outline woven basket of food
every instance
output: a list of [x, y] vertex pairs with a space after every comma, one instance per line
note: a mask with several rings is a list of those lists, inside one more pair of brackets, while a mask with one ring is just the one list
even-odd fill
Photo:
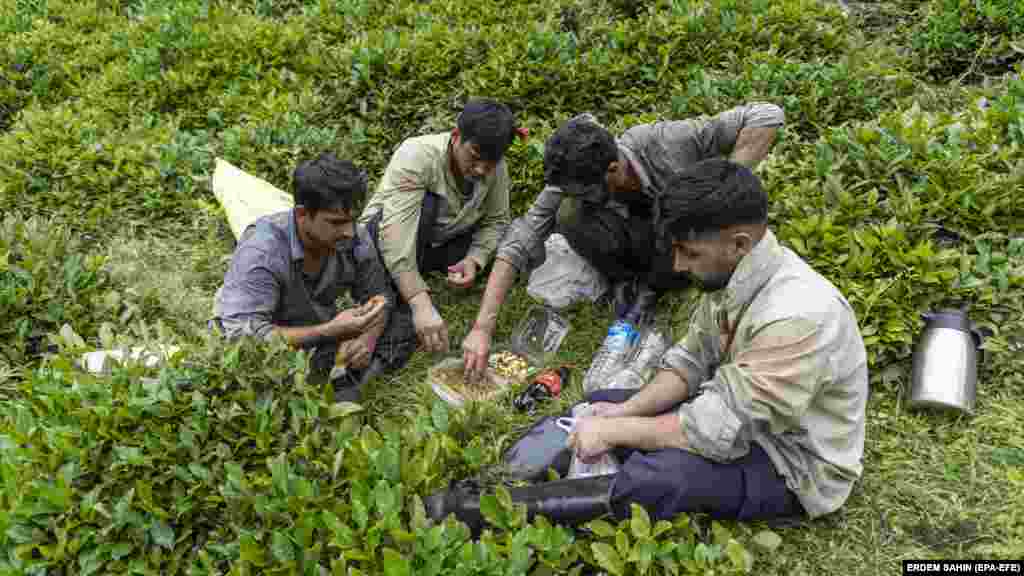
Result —
[[462, 358], [452, 357], [443, 360], [428, 370], [428, 380], [434, 392], [450, 405], [460, 407], [468, 402], [488, 400], [500, 394], [507, 389], [510, 384], [508, 380], [500, 376], [491, 368], [487, 369], [483, 378], [478, 382], [467, 382], [464, 376]]
[[487, 370], [480, 382], [466, 382], [464, 375], [464, 365], [461, 357], [446, 358], [428, 370], [428, 380], [435, 393], [452, 406], [460, 407], [468, 402], [492, 400], [506, 391], [511, 387], [520, 385], [538, 371], [539, 367], [532, 365], [529, 360], [509, 350], [500, 350], [490, 355]]

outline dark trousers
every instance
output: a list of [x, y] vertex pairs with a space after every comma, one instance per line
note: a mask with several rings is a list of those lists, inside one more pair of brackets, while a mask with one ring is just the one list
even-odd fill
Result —
[[[431, 233], [436, 222], [441, 208], [442, 199], [434, 193], [426, 192], [421, 205], [421, 212], [417, 230], [416, 249], [417, 267], [421, 274], [432, 272], [447, 272], [447, 267], [455, 264], [466, 257], [473, 240], [472, 231], [460, 235], [439, 246], [432, 246], [430, 242]], [[417, 340], [410, 306], [399, 294], [398, 288], [392, 279], [392, 287], [398, 298], [388, 326], [378, 341], [377, 355], [392, 369], [403, 366], [416, 347]], [[369, 220], [367, 225], [369, 233], [375, 244], [375, 255], [384, 266], [379, 247], [379, 234], [380, 214]]]
[[598, 270], [612, 283], [637, 279], [647, 283], [650, 288], [660, 293], [672, 290], [682, 290], [690, 285], [689, 275], [674, 273], [671, 250], [658, 251], [652, 218], [641, 214], [625, 218], [607, 206], [582, 203], [578, 213], [568, 222], [561, 223], [558, 230], [566, 239], [571, 247]]
[[[629, 518], [631, 502], [641, 504], [655, 520], [670, 519], [680, 513], [708, 513], [712, 518], [746, 520], [782, 518], [803, 515], [803, 509], [794, 493], [790, 491], [765, 451], [753, 442], [747, 456], [728, 463], [718, 463], [687, 451], [678, 449], [666, 449], [648, 452], [630, 449], [616, 449], [615, 454], [621, 465], [611, 488], [611, 508], [618, 518]], [[625, 402], [636, 390], [598, 390], [588, 395], [587, 402]]]
[[473, 240], [473, 231], [468, 231], [438, 246], [432, 246], [429, 241], [441, 208], [442, 200], [439, 196], [427, 191], [422, 202], [417, 234], [416, 248], [417, 266], [421, 274], [432, 272], [447, 272], [447, 267], [454, 265], [466, 257]]

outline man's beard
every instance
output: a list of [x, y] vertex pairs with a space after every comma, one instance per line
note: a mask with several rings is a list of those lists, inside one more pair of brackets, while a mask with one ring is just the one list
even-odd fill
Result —
[[716, 273], [703, 277], [692, 275], [697, 281], [699, 289], [703, 292], [716, 292], [725, 288], [728, 284], [731, 278], [732, 272], [724, 272]]
[[341, 254], [351, 255], [355, 255], [355, 249], [357, 246], [357, 240], [353, 237], [351, 238], [343, 238], [335, 243], [334, 247], [337, 252]]

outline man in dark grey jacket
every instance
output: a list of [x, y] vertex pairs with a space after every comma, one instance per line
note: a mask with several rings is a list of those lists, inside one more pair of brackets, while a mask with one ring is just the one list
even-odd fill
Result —
[[706, 159], [724, 157], [753, 169], [768, 154], [778, 128], [784, 124], [784, 111], [770, 103], [752, 103], [725, 111], [713, 117], [651, 123], [632, 127], [617, 140], [589, 114], [578, 115], [561, 126], [545, 145], [545, 187], [527, 213], [513, 222], [499, 246], [478, 315], [472, 329], [463, 342], [464, 363], [468, 379], [478, 379], [485, 370], [498, 310], [518, 273], [527, 274], [544, 261], [544, 242], [557, 226], [572, 248], [613, 282], [617, 316], [651, 316], [660, 293], [686, 285], [688, 278], [672, 272], [671, 254], [667, 247], [658, 248], [654, 231], [658, 221], [658, 200], [665, 192], [669, 176], [684, 167]]
[[[416, 346], [410, 314], [395, 310], [396, 297], [387, 272], [379, 260], [366, 229], [355, 224], [356, 211], [366, 191], [366, 174], [353, 164], [327, 153], [300, 165], [294, 172], [295, 208], [262, 217], [244, 230], [215, 300], [213, 324], [228, 338], [250, 336], [259, 338], [282, 337], [295, 347], [312, 350], [312, 378], [325, 379], [336, 364], [344, 364], [346, 377], [334, 380], [336, 400], [359, 401], [361, 385], [376, 375], [402, 367]], [[337, 299], [347, 291], [360, 306], [337, 311]]]

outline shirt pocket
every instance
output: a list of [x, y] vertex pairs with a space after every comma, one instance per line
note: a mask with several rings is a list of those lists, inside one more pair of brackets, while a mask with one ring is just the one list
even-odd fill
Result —
[[686, 405], [683, 420], [685, 431], [690, 444], [694, 450], [710, 459], [721, 462], [729, 461], [745, 454], [748, 449], [744, 442], [739, 442], [743, 425], [740, 419], [725, 403], [719, 394], [712, 392], [700, 395], [693, 403]]

